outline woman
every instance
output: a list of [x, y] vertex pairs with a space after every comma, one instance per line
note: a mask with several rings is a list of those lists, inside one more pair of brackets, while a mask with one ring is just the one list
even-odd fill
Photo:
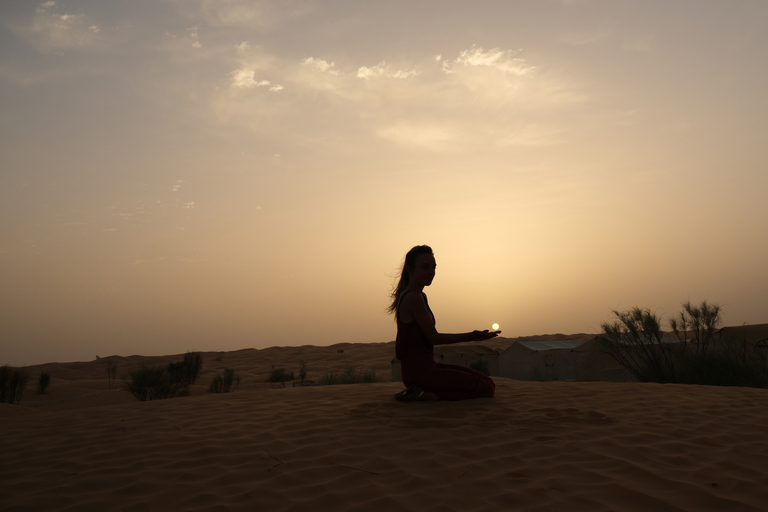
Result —
[[430, 285], [435, 276], [436, 262], [431, 248], [425, 245], [413, 247], [406, 255], [398, 284], [391, 296], [392, 302], [387, 311], [394, 313], [397, 324], [396, 357], [400, 360], [403, 383], [409, 388], [394, 396], [399, 400], [434, 400], [438, 399], [457, 400], [484, 397], [493, 398], [495, 387], [493, 380], [481, 373], [466, 367], [437, 363], [433, 356], [433, 346], [438, 345], [472, 341], [483, 341], [497, 336], [499, 332], [479, 331], [457, 334], [438, 333], [435, 327], [435, 319], [422, 288]]

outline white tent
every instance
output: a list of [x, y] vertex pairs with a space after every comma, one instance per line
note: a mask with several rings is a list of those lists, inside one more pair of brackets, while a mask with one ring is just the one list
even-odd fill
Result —
[[574, 358], [572, 353], [575, 348], [579, 347], [580, 342], [572, 339], [564, 340], [528, 341], [518, 341], [499, 354], [500, 376], [519, 380], [548, 381], [576, 381], [576, 371]]

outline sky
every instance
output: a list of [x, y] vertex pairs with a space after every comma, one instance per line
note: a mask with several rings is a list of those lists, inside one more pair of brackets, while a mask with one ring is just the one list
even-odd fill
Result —
[[3, 0], [0, 11], [0, 365], [89, 360], [112, 355], [160, 355], [292, 345], [385, 342], [395, 339], [395, 323], [385, 310], [404, 255], [413, 245], [430, 244], [438, 262], [436, 281], [426, 290], [440, 332], [465, 332], [499, 323], [504, 336], [599, 332], [614, 310], [647, 307], [667, 321], [688, 300], [722, 305], [725, 325], [768, 323], [768, 94], [768, 3], [762, 0], [498, 0], [455, 1], [247, 0]]

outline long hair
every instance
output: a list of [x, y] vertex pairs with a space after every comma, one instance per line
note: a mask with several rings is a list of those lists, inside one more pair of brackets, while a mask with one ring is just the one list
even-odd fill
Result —
[[426, 245], [414, 246], [406, 255], [400, 273], [399, 279], [397, 284], [393, 289], [390, 295], [391, 302], [387, 309], [388, 313], [397, 313], [401, 296], [409, 284], [410, 275], [409, 270], [414, 268], [416, 259], [420, 256], [425, 254], [429, 255], [433, 255], [432, 249]]

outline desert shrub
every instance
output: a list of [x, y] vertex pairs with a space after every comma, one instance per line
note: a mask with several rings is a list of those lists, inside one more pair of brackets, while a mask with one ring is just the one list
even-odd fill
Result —
[[379, 382], [375, 374], [375, 370], [367, 371], [359, 371], [354, 368], [349, 368], [339, 372], [334, 371], [326, 373], [318, 382], [319, 385], [336, 385], [347, 384], [370, 383]]
[[307, 365], [306, 361], [301, 361], [300, 363], [299, 378], [300, 383], [303, 385], [305, 381], [307, 373]]
[[337, 373], [332, 371], [323, 375], [318, 382], [318, 385], [334, 385], [341, 384], [340, 379]]
[[768, 366], [762, 353], [745, 340], [730, 339], [717, 334], [721, 321], [721, 307], [704, 302], [696, 306], [686, 300], [679, 315], [670, 320], [670, 326], [679, 339], [677, 343], [664, 342], [659, 319], [648, 311], [637, 308], [624, 313], [614, 312], [619, 320], [612, 324], [603, 324], [604, 336], [604, 349], [641, 382], [661, 382], [727, 386], [768, 387]]
[[138, 401], [146, 401], [171, 398], [189, 395], [189, 384], [184, 382], [180, 382], [172, 378], [168, 371], [160, 367], [143, 367], [131, 373], [125, 384], [125, 389], [131, 393]]
[[29, 373], [24, 369], [5, 365], [0, 368], [0, 403], [6, 403], [18, 405], [21, 399], [29, 378]]
[[675, 348], [669, 343], [664, 342], [661, 327], [660, 318], [649, 310], [637, 307], [625, 312], [613, 311], [618, 321], [602, 324], [604, 338], [603, 349], [641, 382], [676, 382], [675, 375]]
[[268, 379], [268, 382], [272, 383], [273, 387], [278, 386], [285, 387], [285, 382], [294, 380], [294, 376], [293, 372], [288, 372], [283, 368], [276, 368], [272, 364], [272, 370]]
[[222, 374], [217, 374], [213, 379], [209, 388], [209, 392], [214, 393], [223, 393], [232, 392], [239, 386], [241, 379], [239, 375], [236, 375], [234, 369], [229, 368], [225, 368]]
[[768, 369], [761, 357], [757, 357], [747, 342], [725, 342], [718, 341], [714, 350], [687, 357], [678, 382], [693, 384], [768, 388]]
[[670, 320], [670, 326], [680, 341], [686, 341], [686, 346], [697, 354], [707, 352], [714, 342], [714, 336], [721, 323], [720, 313], [722, 309], [717, 305], [711, 305], [704, 301], [698, 306], [693, 306], [689, 300], [682, 303], [682, 311]]
[[172, 379], [176, 382], [191, 385], [195, 384], [197, 378], [202, 367], [202, 357], [200, 353], [189, 352], [184, 355], [182, 362], [170, 363], [167, 370]]
[[51, 381], [50, 375], [46, 372], [41, 372], [38, 381], [38, 389], [40, 394], [45, 394], [46, 391]]
[[106, 367], [108, 382], [109, 389], [113, 389], [115, 386], [117, 367], [111, 360], [107, 360]]
[[469, 363], [469, 368], [473, 369], [482, 373], [489, 376], [489, 369], [487, 360], [483, 358], [478, 359], [474, 360]]
[[313, 382], [306, 379], [307, 375], [307, 370], [308, 366], [306, 361], [301, 361], [299, 371], [299, 378], [293, 382], [293, 387], [300, 386], [313, 385]]

